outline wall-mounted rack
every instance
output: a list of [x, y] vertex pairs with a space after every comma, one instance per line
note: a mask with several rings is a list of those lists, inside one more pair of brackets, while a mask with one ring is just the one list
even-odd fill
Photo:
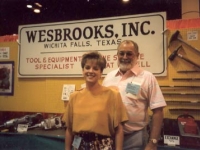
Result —
[[186, 88], [200, 88], [200, 86], [189, 86], [175, 85], [161, 85], [160, 88], [165, 88], [163, 87], [170, 88], [177, 88], [181, 87]]
[[200, 109], [194, 108], [169, 108], [170, 111], [200, 111]]
[[179, 93], [175, 92], [163, 92], [163, 95], [200, 95], [200, 93], [190, 93], [184, 92], [180, 93], [179, 91]]
[[174, 103], [179, 104], [195, 105], [199, 105], [200, 103], [200, 101], [194, 100], [189, 101], [185, 101], [171, 100], [166, 100], [166, 101], [169, 105], [171, 103], [176, 104]]
[[179, 70], [181, 71], [177, 71], [177, 73], [195, 73], [200, 72], [200, 70]]
[[189, 80], [193, 81], [200, 80], [200, 78], [172, 78], [172, 80]]

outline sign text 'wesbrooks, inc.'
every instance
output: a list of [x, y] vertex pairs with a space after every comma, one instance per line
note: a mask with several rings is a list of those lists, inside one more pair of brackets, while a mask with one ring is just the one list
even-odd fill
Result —
[[107, 61], [107, 67], [104, 72], [104, 75], [117, 67], [117, 47], [120, 42], [126, 39], [130, 39], [138, 43], [140, 53], [138, 62], [140, 66], [158, 76], [166, 76], [166, 36], [162, 33], [165, 29], [166, 17], [166, 13], [162, 12], [158, 13], [118, 17], [84, 20], [43, 24], [27, 25], [19, 26], [19, 55], [18, 76], [23, 77], [82, 77], [82, 71], [80, 64], [82, 54], [91, 50], [97, 50], [103, 54]]

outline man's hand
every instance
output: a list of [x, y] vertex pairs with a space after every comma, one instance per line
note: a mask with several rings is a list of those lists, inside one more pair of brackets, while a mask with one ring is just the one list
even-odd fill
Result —
[[157, 144], [154, 144], [150, 142], [146, 145], [145, 150], [157, 150]]

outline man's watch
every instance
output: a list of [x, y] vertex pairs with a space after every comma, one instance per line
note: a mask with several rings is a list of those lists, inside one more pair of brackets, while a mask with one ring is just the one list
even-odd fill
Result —
[[158, 142], [158, 140], [156, 139], [150, 139], [150, 140], [153, 144], [157, 144]]

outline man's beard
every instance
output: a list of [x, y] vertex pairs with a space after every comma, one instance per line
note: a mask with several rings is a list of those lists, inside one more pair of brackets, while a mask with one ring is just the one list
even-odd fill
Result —
[[125, 72], [131, 69], [133, 66], [132, 62], [128, 63], [118, 62], [119, 69], [123, 72]]

